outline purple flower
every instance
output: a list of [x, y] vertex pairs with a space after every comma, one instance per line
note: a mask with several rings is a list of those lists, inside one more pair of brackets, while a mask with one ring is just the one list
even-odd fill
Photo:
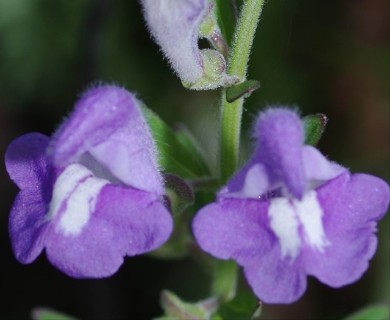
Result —
[[39, 133], [30, 133], [22, 136], [13, 141], [8, 148], [5, 157], [6, 168], [11, 178], [21, 190], [17, 196], [10, 213], [9, 228], [13, 250], [17, 259], [23, 263], [32, 263], [44, 248], [50, 262], [65, 273], [76, 278], [103, 277], [111, 275], [117, 271], [126, 255], [131, 256], [150, 251], [162, 245], [168, 238], [172, 229], [172, 218], [162, 202], [164, 187], [156, 162], [156, 151], [150, 132], [140, 110], [139, 103], [132, 94], [123, 89], [113, 86], [100, 86], [87, 91], [77, 103], [74, 111], [51, 138]]
[[[198, 42], [201, 25], [205, 20], [208, 15], [213, 14], [212, 9], [212, 5], [209, 0], [141, 0], [146, 21], [152, 35], [161, 48], [174, 70], [187, 87], [197, 90], [212, 89], [222, 86], [228, 86], [233, 84], [238, 81], [235, 77], [231, 77], [226, 74], [226, 62], [222, 54], [215, 50], [211, 49], [199, 49]], [[213, 36], [215, 37], [219, 30], [216, 30]]]
[[290, 303], [301, 297], [305, 290], [307, 274], [314, 276], [322, 282], [332, 287], [340, 287], [357, 281], [368, 268], [368, 263], [376, 251], [377, 241], [375, 234], [377, 221], [383, 217], [389, 204], [389, 187], [385, 182], [376, 177], [364, 174], [351, 175], [348, 170], [328, 160], [315, 148], [304, 144], [304, 131], [302, 122], [295, 113], [286, 109], [270, 109], [260, 115], [255, 126], [254, 135], [257, 140], [257, 145], [253, 156], [243, 168], [235, 175], [219, 193], [217, 201], [201, 209], [193, 223], [194, 235], [203, 250], [221, 259], [233, 259], [244, 268], [245, 276], [257, 296], [266, 303]]

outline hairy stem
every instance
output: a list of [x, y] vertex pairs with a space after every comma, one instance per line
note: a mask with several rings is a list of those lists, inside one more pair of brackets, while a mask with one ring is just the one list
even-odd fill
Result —
[[[232, 49], [228, 66], [228, 74], [239, 78], [241, 82], [245, 81], [248, 65], [250, 53], [258, 22], [264, 2], [264, 0], [245, 0], [242, 6], [241, 12], [238, 24], [235, 31], [233, 42]], [[220, 166], [221, 170], [220, 175], [221, 182], [224, 184], [228, 179], [237, 169], [239, 157], [239, 147], [241, 127], [241, 122], [244, 98], [241, 98], [231, 103], [226, 102], [226, 91], [223, 89], [221, 97], [221, 138], [220, 161]]]

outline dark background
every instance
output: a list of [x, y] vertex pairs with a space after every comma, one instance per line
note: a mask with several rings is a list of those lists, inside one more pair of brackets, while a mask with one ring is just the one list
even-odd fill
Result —
[[[157, 111], [171, 125], [182, 121], [191, 129], [208, 151], [211, 161], [215, 161], [216, 127], [218, 94], [184, 90], [146, 31], [138, 2], [123, 0], [0, 0], [0, 155], [4, 154], [6, 146], [17, 136], [32, 131], [50, 134], [70, 111], [77, 97], [93, 83], [99, 81], [119, 84], [135, 92], [151, 108]], [[273, 104], [299, 106], [303, 114], [323, 112], [331, 119], [320, 145], [321, 150], [332, 159], [358, 172], [367, 172], [389, 180], [389, 2], [385, 0], [340, 0], [336, 1], [304, 0], [269, 0], [265, 7], [253, 49], [249, 71], [250, 78], [261, 80], [262, 87], [247, 101], [244, 119], [246, 129], [259, 108]], [[161, 314], [158, 299], [161, 288], [169, 288], [187, 300], [201, 299], [207, 295], [209, 279], [191, 259], [163, 261], [146, 257], [128, 258], [116, 276], [103, 280], [75, 280], [67, 277], [49, 265], [44, 255], [31, 265], [20, 265], [13, 257], [7, 231], [8, 214], [17, 190], [0, 165], [0, 287], [3, 297], [0, 302], [0, 319], [30, 319], [30, 311], [37, 306], [48, 306], [84, 319], [150, 319]], [[389, 277], [389, 216], [379, 226], [379, 248], [369, 270], [358, 283], [338, 290], [328, 288], [312, 279], [304, 297], [297, 303], [285, 306], [264, 306], [263, 319], [338, 319], [368, 303], [377, 302], [390, 303]], [[243, 137], [244, 147], [249, 135], [244, 130]]]

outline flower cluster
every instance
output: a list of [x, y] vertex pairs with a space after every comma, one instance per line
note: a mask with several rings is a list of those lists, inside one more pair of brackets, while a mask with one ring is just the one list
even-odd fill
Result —
[[[9, 231], [15, 257], [22, 263], [31, 263], [45, 250], [49, 261], [60, 270], [75, 278], [101, 278], [114, 274], [121, 265], [125, 256], [134, 256], [154, 250], [164, 244], [171, 235], [173, 227], [172, 216], [165, 202], [165, 185], [158, 163], [158, 154], [150, 128], [143, 115], [140, 102], [129, 92], [116, 86], [102, 85], [90, 89], [78, 100], [72, 113], [51, 137], [38, 133], [29, 133], [18, 138], [9, 145], [5, 155], [5, 164], [10, 177], [20, 189], [10, 213]], [[332, 287], [340, 287], [357, 281], [367, 269], [377, 247], [376, 224], [384, 216], [389, 205], [390, 192], [387, 183], [371, 175], [350, 173], [348, 169], [330, 161], [313, 146], [305, 145], [305, 129], [303, 121], [296, 112], [286, 108], [272, 108], [258, 115], [253, 130], [253, 137], [256, 143], [254, 152], [249, 161], [218, 191], [215, 202], [208, 204], [197, 213], [192, 223], [193, 236], [202, 250], [220, 259], [232, 259], [243, 267], [246, 278], [258, 297], [266, 303], [291, 303], [300, 298], [306, 289], [307, 276], [312, 276]], [[141, 0], [149, 29], [176, 72], [187, 87], [200, 90], [231, 86], [239, 79], [226, 73], [226, 56], [214, 12], [214, 2], [207, 0]], [[202, 37], [209, 39], [214, 48], [200, 50], [197, 40]], [[245, 95], [245, 89], [238, 97]]]

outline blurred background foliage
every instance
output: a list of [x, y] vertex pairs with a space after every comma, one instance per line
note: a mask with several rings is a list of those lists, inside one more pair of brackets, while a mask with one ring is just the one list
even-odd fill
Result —
[[[185, 90], [170, 69], [146, 30], [138, 1], [114, 0], [0, 0], [0, 154], [4, 154], [5, 148], [11, 140], [24, 133], [35, 131], [50, 134], [70, 111], [75, 101], [82, 91], [98, 82], [115, 83], [135, 92], [151, 108], [170, 124], [184, 123], [197, 136], [215, 167], [215, 152], [218, 139], [218, 92], [196, 92]], [[325, 154], [355, 171], [372, 173], [389, 181], [389, 0], [383, 0], [269, 0], [264, 9], [251, 57], [249, 78], [260, 80], [261, 88], [248, 99], [244, 116], [243, 148], [250, 151], [249, 126], [259, 109], [273, 104], [299, 106], [303, 114], [323, 112], [331, 119], [319, 146]], [[11, 251], [7, 230], [8, 213], [17, 190], [0, 166], [0, 222], [1, 258], [0, 287], [3, 293], [0, 309], [0, 319], [28, 319], [31, 309], [36, 306], [48, 306], [84, 319], [150, 319], [161, 314], [158, 298], [161, 288], [167, 288], [188, 301], [206, 298], [208, 291], [208, 277], [192, 260], [164, 261], [146, 257], [127, 259], [117, 275], [105, 280], [76, 280], [68, 278], [50, 266], [43, 255], [32, 265], [24, 266], [16, 262]], [[390, 239], [388, 216], [379, 227], [380, 238], [379, 249], [366, 275], [356, 284], [337, 290], [326, 287], [312, 279], [304, 297], [296, 304], [284, 306], [263, 306], [263, 319], [337, 319], [371, 302], [389, 302]]]

